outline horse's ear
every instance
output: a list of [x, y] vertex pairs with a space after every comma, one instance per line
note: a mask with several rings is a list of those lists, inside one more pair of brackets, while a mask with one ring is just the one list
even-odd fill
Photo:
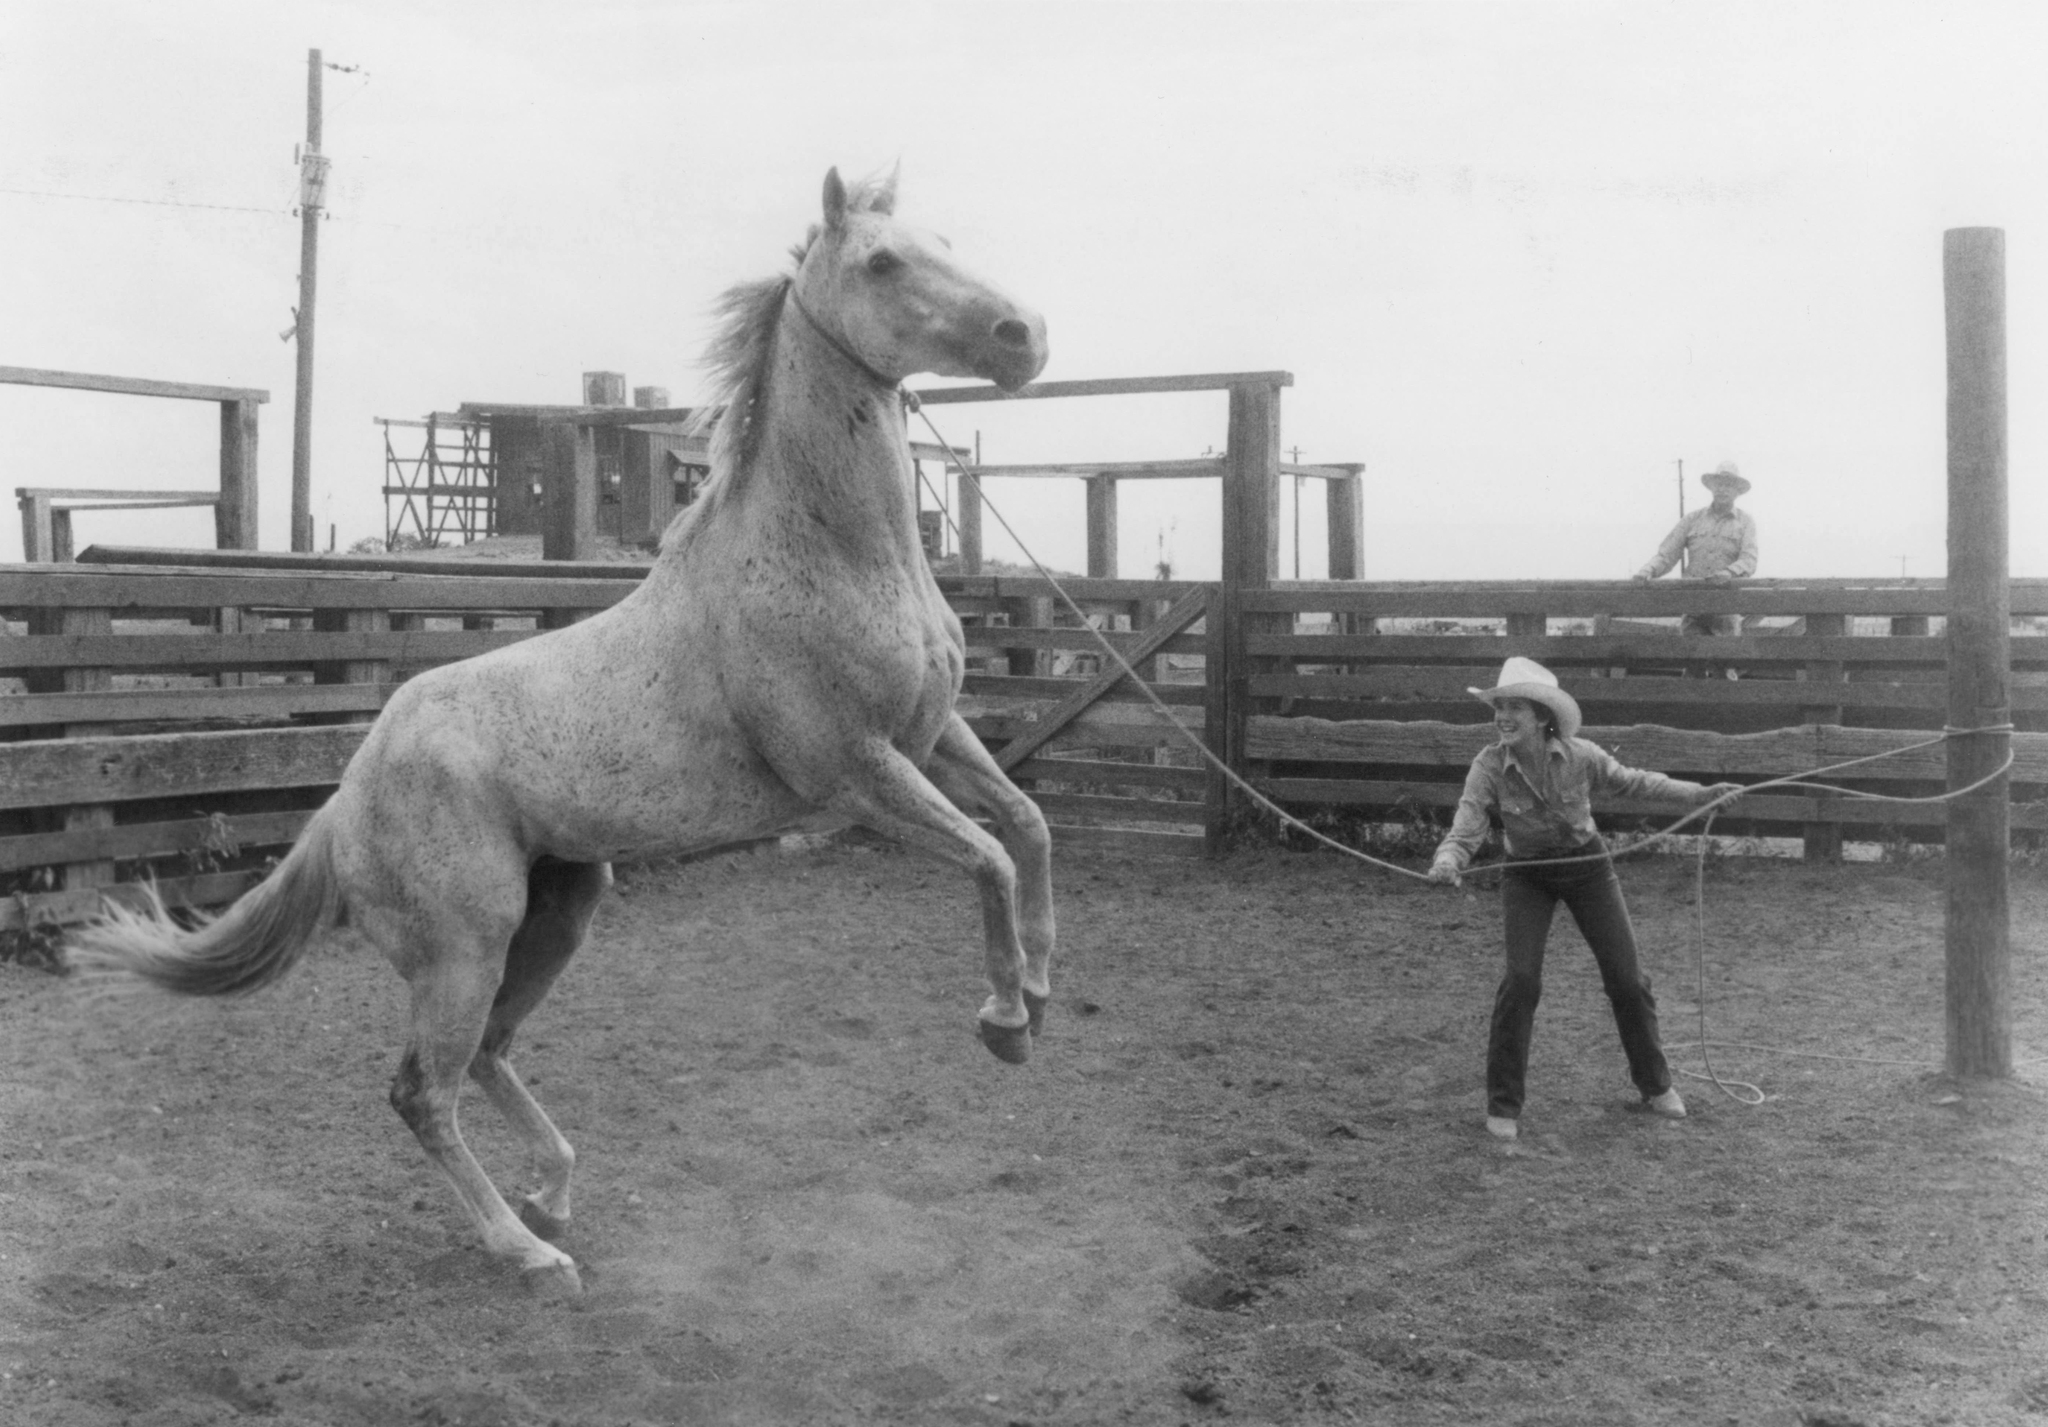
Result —
[[847, 209], [847, 196], [845, 186], [835, 166], [828, 171], [823, 185], [823, 209], [825, 226], [829, 230], [836, 230], [843, 226]]
[[868, 204], [869, 210], [882, 215], [892, 215], [896, 201], [900, 164], [900, 159], [879, 183], [875, 185], [872, 197]]

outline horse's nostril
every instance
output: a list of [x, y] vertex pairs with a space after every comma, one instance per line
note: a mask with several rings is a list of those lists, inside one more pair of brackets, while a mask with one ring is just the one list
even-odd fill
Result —
[[1006, 319], [997, 323], [994, 329], [994, 335], [999, 342], [1015, 347], [1027, 347], [1030, 343], [1030, 330], [1024, 322], [1014, 319]]

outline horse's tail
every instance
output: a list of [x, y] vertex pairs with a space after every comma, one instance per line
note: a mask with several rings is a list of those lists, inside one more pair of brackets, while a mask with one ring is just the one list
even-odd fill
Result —
[[332, 856], [334, 829], [328, 809], [315, 815], [291, 850], [267, 878], [219, 916], [203, 917], [187, 928], [174, 919], [151, 884], [146, 889], [146, 903], [138, 910], [110, 903], [101, 917], [72, 936], [68, 950], [68, 963], [81, 973], [129, 973], [184, 995], [215, 996], [249, 993], [278, 979], [294, 965], [313, 934], [339, 921], [344, 908]]

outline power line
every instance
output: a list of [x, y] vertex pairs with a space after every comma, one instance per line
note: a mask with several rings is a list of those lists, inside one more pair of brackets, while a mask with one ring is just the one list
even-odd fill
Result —
[[70, 193], [0, 186], [0, 193], [22, 196], [80, 201], [129, 204], [265, 214], [275, 216], [288, 216], [289, 209], [269, 208], [119, 196]]

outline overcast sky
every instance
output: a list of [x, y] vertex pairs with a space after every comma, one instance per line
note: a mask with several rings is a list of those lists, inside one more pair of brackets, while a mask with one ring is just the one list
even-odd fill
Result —
[[[1942, 230], [1983, 224], [2008, 235], [2013, 573], [2048, 576], [2048, 489], [2040, 474], [2048, 315], [2048, 11], [2036, 3], [1384, 4], [433, 3], [9, 0], [0, 19], [0, 364], [262, 387], [262, 545], [287, 548], [295, 354], [287, 342], [299, 255], [294, 147], [304, 135], [307, 49], [351, 70], [325, 76], [331, 217], [321, 230], [313, 507], [322, 543], [383, 533], [381, 417], [416, 417], [466, 401], [575, 402], [585, 370], [610, 369], [693, 401], [711, 301], [730, 283], [774, 271], [816, 213], [821, 176], [902, 165], [901, 217], [947, 234], [959, 255], [1047, 316], [1053, 379], [1284, 368], [1284, 442], [1305, 460], [1366, 462], [1367, 575], [1377, 578], [1620, 578], [1647, 558], [1708, 466], [1732, 458], [1752, 480], [1766, 576], [1940, 575], [1945, 558]], [[182, 489], [216, 484], [216, 412], [211, 406], [0, 386], [0, 484]], [[996, 461], [1185, 458], [1224, 442], [1223, 396], [933, 408], [945, 434]], [[1216, 490], [1182, 482], [1125, 488], [1121, 573], [1145, 576], [1163, 551], [1183, 577], [1216, 573]], [[999, 482], [990, 493], [1048, 564], [1084, 564], [1080, 484]], [[78, 542], [211, 544], [208, 515], [80, 515]], [[1313, 486], [1302, 509], [1302, 575], [1324, 574], [1322, 504]], [[13, 520], [0, 523], [0, 560], [20, 557]]]

